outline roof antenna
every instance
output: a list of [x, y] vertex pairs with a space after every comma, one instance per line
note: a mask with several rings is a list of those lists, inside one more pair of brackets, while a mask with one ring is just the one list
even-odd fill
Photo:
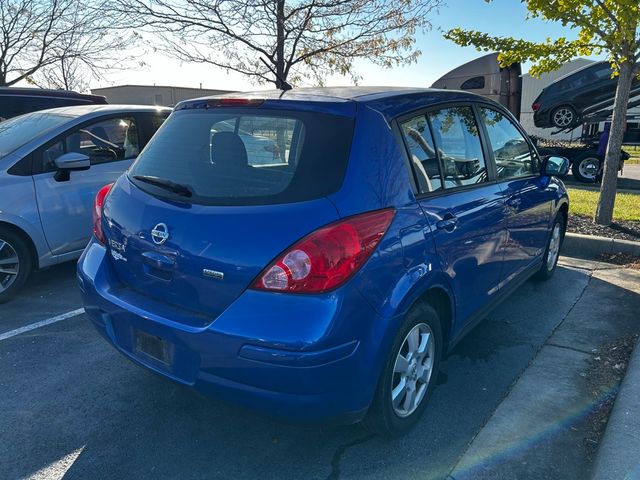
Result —
[[272, 67], [265, 61], [263, 57], [260, 57], [260, 59], [276, 78], [277, 79], [276, 86], [277, 89], [282, 90], [281, 96], [287, 91], [292, 89], [293, 88], [289, 83], [282, 79]]

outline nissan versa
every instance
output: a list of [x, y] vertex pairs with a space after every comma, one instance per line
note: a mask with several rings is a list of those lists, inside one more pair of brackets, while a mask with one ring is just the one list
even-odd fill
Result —
[[[379, 431], [399, 435], [417, 422], [433, 389], [441, 357], [499, 301], [532, 275], [545, 279], [553, 275], [567, 220], [568, 198], [563, 184], [553, 176], [567, 172], [567, 160], [558, 156], [540, 159], [533, 145], [510, 114], [498, 104], [469, 93], [423, 89], [336, 88], [212, 97], [181, 102], [125, 175], [99, 191], [95, 201], [93, 237], [79, 261], [78, 276], [87, 314], [103, 336], [128, 358], [175, 381], [273, 415], [299, 420], [336, 419], [351, 421], [364, 420]], [[271, 139], [279, 151], [271, 164], [250, 154], [242, 138], [248, 134]]]

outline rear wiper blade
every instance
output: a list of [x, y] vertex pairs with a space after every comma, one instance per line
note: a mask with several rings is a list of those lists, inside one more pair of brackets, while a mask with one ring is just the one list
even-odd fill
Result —
[[134, 175], [133, 178], [140, 181], [165, 189], [182, 196], [189, 197], [193, 195], [191, 188], [185, 185], [173, 182], [169, 180], [154, 176], [144, 175]]

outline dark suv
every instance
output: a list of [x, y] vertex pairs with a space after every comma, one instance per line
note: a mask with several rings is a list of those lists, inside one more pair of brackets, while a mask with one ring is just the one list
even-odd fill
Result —
[[[539, 128], [567, 128], [575, 126], [579, 123], [585, 109], [603, 103], [603, 108], [613, 101], [617, 85], [617, 77], [613, 78], [609, 62], [603, 61], [586, 66], [560, 78], [543, 89], [532, 105], [535, 126]], [[632, 92], [640, 92], [640, 82], [637, 78], [633, 81]]]
[[78, 105], [107, 104], [106, 98], [102, 96], [83, 94], [71, 91], [30, 88], [0, 87], [0, 121], [23, 114], [45, 109]]

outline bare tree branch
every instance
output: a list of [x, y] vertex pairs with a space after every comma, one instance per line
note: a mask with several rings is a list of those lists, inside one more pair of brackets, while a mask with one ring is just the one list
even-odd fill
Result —
[[277, 85], [289, 81], [310, 81], [321, 84], [328, 75], [335, 74], [350, 75], [355, 81], [354, 60], [364, 58], [384, 67], [413, 63], [421, 53], [415, 47], [415, 33], [430, 28], [429, 15], [442, 4], [442, 0], [152, 0], [117, 0], [115, 10], [128, 16], [129, 26], [154, 35], [153, 47], [173, 57], [184, 61], [206, 63], [244, 74], [259, 83], [270, 82]]

